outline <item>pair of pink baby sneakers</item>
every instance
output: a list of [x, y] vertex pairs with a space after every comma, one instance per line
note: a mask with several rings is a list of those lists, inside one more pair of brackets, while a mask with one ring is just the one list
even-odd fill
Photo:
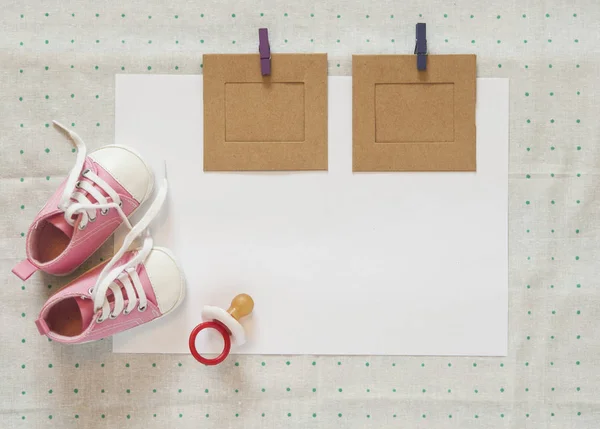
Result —
[[[152, 171], [137, 152], [127, 147], [115, 145], [104, 146], [86, 156], [86, 146], [77, 134], [58, 123], [53, 123], [70, 137], [78, 151], [75, 165], [68, 176], [37, 215], [29, 229], [26, 239], [26, 259], [15, 266], [12, 272], [24, 281], [38, 270], [57, 276], [67, 275], [74, 271], [85, 261], [125, 222], [129, 231], [119, 251], [108, 261], [89, 270], [62, 288], [47, 300], [35, 322], [40, 333], [55, 341], [63, 343], [83, 343], [107, 337], [164, 316], [176, 309], [185, 297], [185, 282], [183, 274], [171, 252], [161, 247], [154, 247], [147, 227], [160, 210], [166, 198], [167, 183], [165, 178], [151, 205], [138, 222], [133, 226], [128, 219], [153, 195], [154, 179]], [[135, 250], [128, 250], [139, 236], [143, 244]]]

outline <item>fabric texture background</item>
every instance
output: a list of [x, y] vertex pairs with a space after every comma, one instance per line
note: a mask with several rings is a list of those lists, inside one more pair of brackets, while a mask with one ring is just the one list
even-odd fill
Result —
[[[562, 1], [491, 1], [367, 2], [334, 0], [327, 2], [288, 2], [269, 0], [254, 2], [149, 2], [3, 0], [0, 16], [0, 303], [0, 427], [5, 428], [293, 427], [528, 428], [598, 428], [600, 424], [600, 305], [599, 264], [600, 215], [599, 40], [600, 5], [596, 0]], [[9, 273], [12, 266], [24, 256], [24, 234], [39, 209], [71, 168], [75, 156], [68, 141], [50, 125], [53, 118], [73, 127], [92, 149], [113, 142], [115, 73], [201, 74], [203, 53], [257, 53], [257, 27], [269, 27], [272, 52], [327, 52], [330, 75], [350, 75], [352, 53], [413, 53], [415, 23], [427, 22], [429, 53], [477, 53], [478, 77], [510, 77], [509, 258], [509, 355], [505, 358], [449, 357], [398, 357], [234, 356], [218, 368], [204, 368], [187, 355], [112, 355], [110, 340], [73, 347], [53, 343], [38, 335], [33, 321], [46, 299], [74, 276], [111, 255], [109, 243], [70, 278], [59, 278], [38, 274], [25, 284]]]

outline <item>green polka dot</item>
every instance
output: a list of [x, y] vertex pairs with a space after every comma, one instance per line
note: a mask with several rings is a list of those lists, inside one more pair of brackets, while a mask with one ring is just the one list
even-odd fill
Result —
[[52, 394], [53, 392], [53, 391], [51, 388], [48, 392], [48, 394]]
[[291, 413], [288, 413], [287, 416], [290, 417], [291, 417]]
[[235, 18], [236, 16], [236, 14], [234, 13], [230, 15], [232, 16], [230, 17]]
[[528, 97], [529, 96], [529, 92], [525, 92], [525, 96]]
[[474, 44], [475, 44], [475, 40], [471, 40], [471, 43]]
[[444, 18], [448, 18], [448, 14], [444, 14]]
[[342, 417], [342, 413], [338, 413], [338, 417], [341, 418]]
[[548, 14], [547, 12], [545, 16], [547, 17], [545, 18], [547, 18], [551, 17], [550, 16], [549, 12]]
[[148, 70], [150, 71], [152, 68], [151, 66], [148, 66], [147, 69]]
[[286, 365], [290, 366], [289, 365], [292, 363], [290, 361], [286, 361]]
[[75, 395], [76, 394], [80, 391], [76, 388], [74, 390]]
[[342, 388], [338, 388], [338, 392], [342, 393], [341, 392], [344, 390]]

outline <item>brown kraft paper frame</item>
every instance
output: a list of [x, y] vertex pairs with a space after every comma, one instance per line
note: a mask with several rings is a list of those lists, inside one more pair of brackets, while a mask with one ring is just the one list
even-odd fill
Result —
[[272, 71], [270, 76], [261, 76], [259, 54], [230, 55], [226, 54], [204, 55], [204, 171], [250, 171], [327, 170], [328, 165], [327, 146], [327, 54], [272, 54]]
[[427, 71], [417, 71], [416, 55], [353, 55], [353, 171], [476, 171], [476, 137], [475, 114], [476, 88], [476, 55], [432, 55], [427, 57]]

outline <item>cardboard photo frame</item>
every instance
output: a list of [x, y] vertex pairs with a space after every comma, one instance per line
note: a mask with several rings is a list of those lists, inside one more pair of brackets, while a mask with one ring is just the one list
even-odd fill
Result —
[[298, 170], [327, 170], [327, 54], [272, 54], [271, 59], [271, 76], [262, 76], [259, 56], [255, 54], [211, 54], [204, 56], [204, 171], [275, 171]]
[[476, 86], [476, 55], [428, 55], [426, 70], [417, 70], [416, 55], [353, 55], [353, 171], [476, 171], [476, 139], [475, 116]]

